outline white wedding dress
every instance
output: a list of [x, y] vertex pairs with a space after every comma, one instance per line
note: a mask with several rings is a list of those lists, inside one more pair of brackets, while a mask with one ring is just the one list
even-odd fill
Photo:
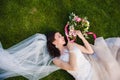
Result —
[[[76, 58], [77, 70], [73, 71], [68, 71], [70, 70], [66, 71], [71, 74], [75, 79], [76, 80], [120, 80], [120, 38], [109, 38], [105, 40], [101, 37], [100, 37], [95, 40], [95, 44], [93, 45], [91, 45], [95, 52], [93, 55], [87, 55], [83, 54], [75, 45], [72, 51], [74, 51], [74, 53], [76, 56]], [[60, 56], [60, 59], [66, 62], [70, 61], [69, 60], [69, 51], [67, 50], [65, 50], [63, 55]]]
[[[76, 80], [91, 80], [92, 68], [90, 63], [89, 62], [84, 56], [81, 52], [80, 49], [75, 46], [74, 47], [72, 51], [72, 53], [73, 51], [76, 56], [77, 61], [76, 59], [77, 69], [74, 71], [68, 71], [70, 70], [66, 71], [71, 74], [71, 76], [72, 74], [75, 79]], [[60, 59], [66, 62], [69, 62], [69, 51], [67, 50], [65, 50], [63, 55], [60, 56]]]
[[[52, 60], [53, 60], [48, 53], [46, 46], [46, 37], [44, 34], [40, 34], [38, 33], [34, 35], [15, 45], [7, 49], [3, 49], [1, 43], [0, 46], [0, 80], [4, 80], [6, 78], [20, 75], [25, 77], [30, 80], [38, 80], [59, 69], [61, 69], [52, 64]], [[109, 38], [104, 40], [102, 37], [95, 39], [95, 44], [93, 45], [91, 45], [94, 50], [94, 54], [92, 55], [86, 55], [82, 53], [81, 52], [78, 48], [74, 46], [73, 50], [75, 53], [77, 59], [76, 64], [77, 62], [77, 70], [75, 71], [67, 71], [77, 80], [120, 80], [120, 38]], [[66, 50], [62, 56], [60, 56], [60, 59], [66, 62], [70, 61], [69, 60], [69, 54], [67, 50]]]

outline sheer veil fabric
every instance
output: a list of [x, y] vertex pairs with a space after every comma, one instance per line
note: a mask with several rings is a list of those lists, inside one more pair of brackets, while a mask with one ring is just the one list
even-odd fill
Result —
[[[46, 37], [44, 34], [40, 34], [38, 33], [34, 35], [13, 46], [7, 49], [3, 49], [1, 43], [0, 46], [0, 80], [10, 77], [21, 75], [25, 77], [30, 80], [36, 80], [40, 79], [57, 70], [59, 69], [61, 69], [52, 64], [52, 60], [53, 60], [48, 53], [46, 46]], [[95, 40], [95, 44], [93, 45], [91, 45], [94, 50], [94, 54], [92, 55], [85, 55], [84, 53], [85, 58], [91, 63], [93, 72], [93, 76], [91, 80], [120, 80], [120, 38], [112, 38], [104, 39], [101, 37], [100, 37]]]
[[95, 53], [92, 55], [85, 55], [85, 57], [89, 60], [92, 65], [93, 71], [93, 79], [91, 80], [120, 80], [120, 38], [118, 37], [103, 39], [103, 37], [100, 37], [96, 39], [94, 45], [91, 45], [94, 50]]
[[3, 79], [8, 78], [6, 77], [11, 77], [21, 75], [25, 77], [30, 80], [39, 80], [39, 79], [44, 77], [51, 73], [52, 72], [58, 69], [59, 69], [59, 68], [53, 65], [52, 64], [52, 59], [49, 55], [46, 47], [46, 36], [43, 34], [36, 33], [36, 34], [30, 37], [15, 45], [7, 49], [3, 49], [1, 44], [0, 51], [0, 71], [1, 69], [0, 74], [0, 80]]

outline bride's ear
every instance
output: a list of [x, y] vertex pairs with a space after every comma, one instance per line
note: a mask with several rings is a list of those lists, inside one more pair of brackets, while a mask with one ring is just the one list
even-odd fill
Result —
[[56, 48], [59, 48], [57, 46], [57, 42], [55, 41], [53, 41], [52, 44], [55, 45]]
[[53, 41], [52, 44], [56, 45], [56, 41]]

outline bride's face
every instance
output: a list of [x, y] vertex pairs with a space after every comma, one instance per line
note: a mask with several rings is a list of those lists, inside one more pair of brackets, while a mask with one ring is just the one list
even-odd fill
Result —
[[54, 37], [55, 39], [53, 42], [53, 44], [58, 45], [64, 45], [65, 43], [65, 41], [64, 36], [63, 36], [58, 32], [56, 32]]

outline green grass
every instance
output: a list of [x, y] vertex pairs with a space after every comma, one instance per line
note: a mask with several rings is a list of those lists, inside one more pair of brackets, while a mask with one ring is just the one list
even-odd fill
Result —
[[[120, 22], [120, 0], [0, 0], [0, 41], [1, 41], [4, 48], [8, 48], [13, 45], [36, 33], [44, 33], [54, 30], [61, 32], [63, 35], [64, 33], [64, 27], [68, 19], [69, 13], [73, 12], [80, 16], [81, 17], [87, 16], [91, 26], [90, 29], [90, 31], [92, 31], [96, 33], [98, 37], [101, 36], [102, 36], [105, 38], [112, 37], [116, 37], [120, 36], [120, 28], [119, 30]], [[64, 71], [60, 70], [61, 71], [57, 71], [51, 74], [42, 80], [74, 80], [69, 74]], [[25, 78], [21, 77], [16, 77], [12, 78], [8, 78], [7, 80], [25, 80]]]

